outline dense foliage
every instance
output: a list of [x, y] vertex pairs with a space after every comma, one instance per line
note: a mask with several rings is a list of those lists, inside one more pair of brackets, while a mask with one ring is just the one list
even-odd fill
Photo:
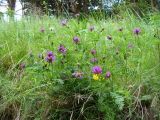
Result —
[[[114, 12], [114, 10], [118, 11], [117, 8], [118, 7], [122, 5], [124, 5], [139, 12], [145, 12], [149, 10], [153, 10], [155, 11], [160, 10], [160, 0], [20, 0], [22, 7], [23, 13], [29, 15], [34, 13], [35, 11], [35, 14], [45, 14], [43, 13], [50, 15], [52, 14], [60, 16], [61, 15], [73, 15], [81, 13], [86, 14], [87, 14], [90, 12], [98, 11], [99, 12]], [[8, 10], [10, 10], [14, 11], [16, 4], [16, 0], [7, 0], [8, 4], [8, 8], [11, 8]], [[1, 0], [0, 3], [0, 7], [2, 2], [6, 0]]]

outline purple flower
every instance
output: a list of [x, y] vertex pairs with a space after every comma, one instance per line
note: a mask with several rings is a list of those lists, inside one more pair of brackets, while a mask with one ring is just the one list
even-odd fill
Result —
[[92, 63], [94, 63], [98, 62], [97, 58], [93, 58], [89, 61]]
[[105, 78], [110, 78], [111, 77], [111, 73], [112, 72], [108, 71], [107, 70]]
[[40, 32], [44, 33], [45, 31], [44, 27], [41, 27], [40, 30]]
[[95, 27], [94, 26], [90, 26], [89, 29], [91, 32], [93, 31]]
[[78, 79], [82, 79], [83, 77], [83, 72], [77, 72], [77, 71], [73, 73], [72, 76]]
[[95, 55], [96, 54], [96, 50], [92, 49], [91, 52], [92, 55]]
[[67, 19], [65, 19], [61, 21], [61, 25], [64, 26], [68, 25], [67, 24]]
[[108, 35], [107, 38], [108, 40], [112, 40], [112, 36]]
[[141, 32], [140, 28], [135, 28], [133, 31], [133, 33], [137, 35]]
[[19, 69], [22, 70], [27, 66], [23, 63], [22, 63], [20, 64], [19, 65]]
[[52, 63], [55, 59], [55, 57], [53, 56], [47, 56], [46, 59], [47, 62]]
[[60, 45], [58, 49], [58, 51], [64, 54], [66, 53], [67, 49], [62, 45]]
[[95, 74], [101, 74], [102, 72], [102, 68], [99, 66], [95, 66], [92, 68], [92, 72]]
[[53, 53], [51, 52], [53, 51], [49, 51], [47, 54], [46, 58], [45, 58], [47, 62], [52, 63], [54, 60], [55, 62], [55, 57]]
[[50, 56], [48, 57], [53, 56], [53, 52], [51, 51], [50, 50], [47, 54], [47, 56]]
[[80, 38], [76, 36], [73, 38], [73, 42], [77, 44], [80, 42]]

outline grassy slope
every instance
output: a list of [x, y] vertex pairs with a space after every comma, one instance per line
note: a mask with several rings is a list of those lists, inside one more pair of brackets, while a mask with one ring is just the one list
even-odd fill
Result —
[[[96, 21], [93, 19], [78, 21], [74, 19], [69, 20], [67, 27], [60, 24], [60, 19], [44, 17], [41, 19], [37, 18], [23, 19], [22, 21], [14, 22], [0, 22], [0, 80], [0, 115], [1, 119], [11, 119], [19, 116], [22, 119], [68, 119], [72, 117], [74, 119], [96, 119], [105, 118], [106, 120], [113, 119], [124, 119], [128, 117], [140, 119], [147, 117], [147, 111], [145, 111], [145, 106], [148, 111], [150, 117], [153, 117], [152, 113], [150, 109], [153, 109], [156, 116], [159, 108], [154, 108], [158, 104], [159, 90], [159, 71], [160, 61], [159, 57], [160, 51], [160, 47], [158, 50], [158, 38], [154, 37], [158, 28], [159, 24], [154, 18], [147, 23], [142, 20], [138, 20], [131, 15], [120, 20], [111, 20], [111, 19]], [[93, 57], [90, 53], [90, 49], [96, 49], [97, 53], [96, 57], [99, 62], [95, 64], [103, 67], [103, 72], [102, 76], [105, 76], [105, 72], [109, 70], [112, 74], [112, 79], [102, 80], [96, 81], [92, 80], [91, 68], [95, 65], [89, 62]], [[51, 68], [50, 64], [46, 67], [50, 70], [44, 69], [43, 65], [48, 64], [43, 60], [37, 57], [40, 52], [45, 56], [48, 49], [49, 50], [53, 51], [56, 56], [56, 60]], [[83, 80], [76, 80], [71, 77], [72, 71], [77, 71], [83, 71], [84, 75]], [[56, 51], [61, 43], [67, 48], [66, 58], [64, 59], [62, 55]], [[81, 40], [80, 45], [75, 45], [72, 40], [73, 36], [79, 36]], [[141, 28], [141, 33], [137, 36], [133, 34], [133, 29], [137, 27]], [[19, 70], [19, 64], [23, 63], [27, 64], [24, 70]], [[87, 29], [91, 25], [95, 25], [95, 29], [92, 33]], [[111, 41], [106, 39], [106, 35], [111, 35], [113, 39]], [[44, 33], [39, 31], [42, 26], [46, 29]], [[122, 27], [124, 29], [121, 33], [118, 29]], [[62, 60], [66, 60], [66, 64], [61, 64]], [[129, 43], [134, 47], [128, 48]], [[109, 81], [113, 81], [113, 90], [112, 85]], [[111, 101], [111, 103], [104, 101], [106, 100]], [[92, 100], [89, 99], [92, 95]], [[107, 96], [109, 92], [109, 99]]]

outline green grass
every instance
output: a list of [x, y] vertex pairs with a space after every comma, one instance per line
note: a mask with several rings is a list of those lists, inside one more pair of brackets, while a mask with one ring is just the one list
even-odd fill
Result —
[[[119, 120], [130, 119], [137, 120], [160, 119], [159, 105], [160, 68], [160, 22], [158, 22], [160, 17], [157, 13], [149, 16], [148, 20], [139, 19], [131, 15], [127, 15], [122, 19], [106, 19], [96, 20], [92, 18], [78, 21], [77, 19], [69, 19], [66, 27], [60, 24], [60, 19], [45, 17], [39, 18], [37, 17], [25, 18], [20, 21], [0, 22], [0, 118], [3, 120], [11, 120], [17, 118], [24, 120], [44, 120], [48, 119], [53, 120], [102, 120]], [[91, 68], [96, 65], [101, 66], [103, 71], [98, 80], [93, 80], [93, 74]], [[51, 65], [45, 61], [46, 54], [48, 50], [53, 52], [57, 58]], [[83, 72], [83, 78], [81, 79], [72, 78], [72, 73], [76, 71]], [[64, 45], [67, 49], [66, 56], [58, 52], [58, 48], [60, 44]], [[80, 42], [77, 46], [72, 40], [74, 36], [78, 36], [80, 38]], [[141, 33], [138, 35], [133, 34], [133, 29], [137, 27], [141, 29]], [[111, 76], [109, 79], [105, 79], [105, 75], [107, 71], [111, 71]], [[90, 61], [94, 56], [98, 59], [98, 63], [91, 63]], [[95, 49], [97, 52], [95, 56], [90, 53], [90, 49]], [[88, 29], [91, 25], [95, 26], [94, 32], [89, 31]], [[44, 27], [45, 31], [40, 33], [40, 27]], [[20, 69], [20, 64], [25, 64], [25, 68]], [[43, 59], [38, 57], [39, 54], [43, 54], [44, 58]], [[108, 35], [112, 36], [112, 40], [107, 40]], [[117, 30], [122, 27], [123, 31]], [[131, 48], [127, 46], [131, 44]]]

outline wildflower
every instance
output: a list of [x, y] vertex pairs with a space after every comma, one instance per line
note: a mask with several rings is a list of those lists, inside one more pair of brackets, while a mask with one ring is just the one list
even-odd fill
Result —
[[93, 78], [94, 80], [98, 80], [99, 79], [99, 75], [97, 74], [93, 74]]
[[46, 54], [49, 56], [53, 56], [53, 52], [51, 51], [50, 51]]
[[95, 74], [101, 74], [102, 72], [102, 68], [99, 66], [95, 66], [92, 68], [92, 72]]
[[110, 71], [107, 71], [106, 74], [105, 78], [110, 78], [111, 76], [111, 75]]
[[95, 58], [93, 58], [89, 61], [92, 63], [95, 63], [99, 61]]
[[23, 63], [22, 63], [20, 64], [19, 65], [19, 69], [22, 70], [27, 66]]
[[61, 21], [61, 25], [64, 26], [68, 25], [67, 24], [67, 19], [65, 19]]
[[96, 54], [96, 50], [92, 49], [94, 50], [91, 50], [91, 54], [94, 55]]
[[73, 42], [77, 44], [80, 42], [80, 38], [76, 36], [73, 38]]
[[78, 79], [82, 79], [83, 77], [83, 72], [79, 72], [77, 71], [73, 73], [72, 76]]
[[108, 40], [112, 40], [112, 36], [107, 36], [107, 38]]
[[140, 28], [136, 28], [133, 30], [134, 34], [138, 35], [141, 31]]
[[55, 57], [53, 56], [47, 56], [46, 59], [47, 62], [52, 63], [55, 59]]
[[45, 58], [47, 62], [52, 63], [54, 60], [55, 62], [55, 57], [53, 53], [51, 52], [53, 51], [49, 51], [47, 54], [46, 58]]
[[91, 32], [93, 31], [95, 27], [94, 26], [90, 26], [89, 29]]
[[66, 53], [67, 49], [62, 45], [60, 45], [58, 49], [58, 51], [64, 54]]
[[40, 30], [40, 32], [44, 33], [45, 31], [44, 27], [41, 27]]

